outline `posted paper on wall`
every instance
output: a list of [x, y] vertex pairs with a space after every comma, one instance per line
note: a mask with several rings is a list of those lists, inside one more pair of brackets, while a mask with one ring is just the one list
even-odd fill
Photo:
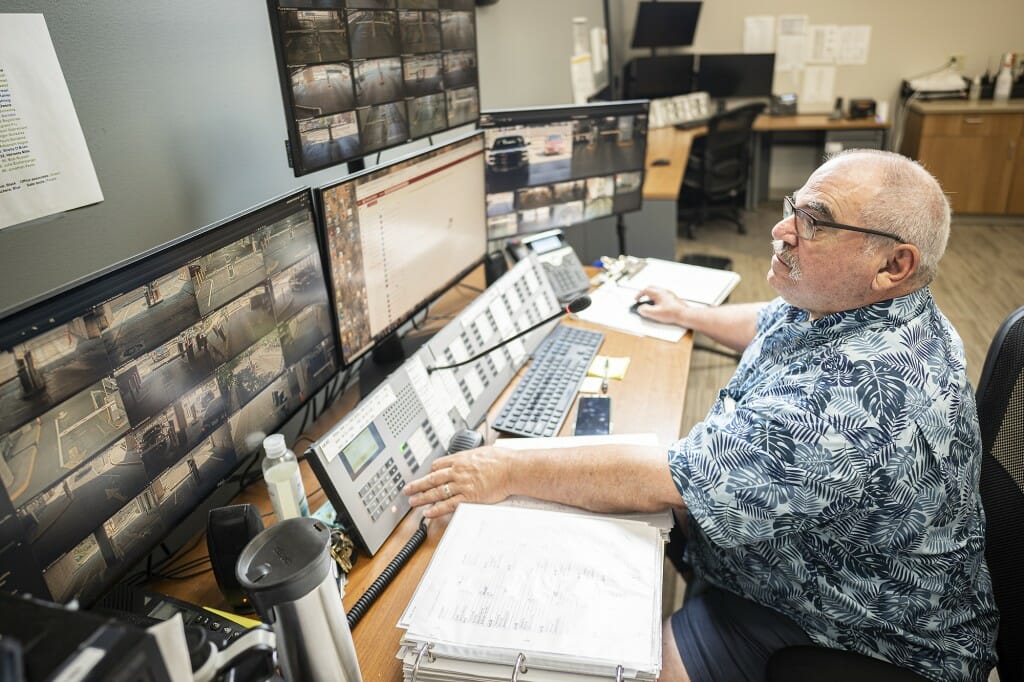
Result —
[[38, 218], [102, 201], [103, 197], [84, 137], [43, 16], [39, 14], [0, 14], [0, 229]]

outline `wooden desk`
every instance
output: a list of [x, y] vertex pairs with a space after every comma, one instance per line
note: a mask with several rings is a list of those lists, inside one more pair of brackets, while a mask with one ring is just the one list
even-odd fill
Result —
[[826, 143], [836, 142], [847, 148], [855, 147], [884, 149], [889, 123], [879, 122], [874, 119], [844, 119], [832, 120], [827, 115], [813, 114], [801, 114], [790, 116], [771, 116], [762, 114], [755, 120], [751, 167], [751, 171], [747, 186], [746, 209], [754, 210], [769, 193], [770, 165], [772, 146], [783, 144], [811, 145], [818, 148], [823, 156]]
[[[805, 114], [790, 116], [771, 116], [761, 114], [755, 121], [750, 178], [748, 182], [747, 201], [748, 210], [755, 208], [768, 193], [768, 185], [771, 149], [774, 144], [813, 144], [822, 148], [829, 136], [846, 135], [855, 144], [883, 148], [889, 124], [869, 119], [848, 119], [830, 120], [827, 115]], [[648, 223], [658, 220], [670, 222], [674, 229], [676, 222], [676, 204], [693, 141], [707, 132], [706, 126], [683, 130], [669, 127], [650, 130], [648, 134], [645, 179], [643, 188], [644, 210], [637, 216]], [[663, 253], [674, 253], [674, 244], [665, 244]], [[668, 160], [668, 164], [659, 165], [655, 162]], [[670, 233], [674, 240], [675, 229]]]
[[[566, 320], [563, 324], [598, 329], [606, 334], [600, 354], [631, 357], [631, 362], [624, 381], [610, 381], [613, 429], [616, 433], [654, 432], [665, 445], [678, 438], [692, 345], [692, 334], [688, 333], [679, 343], [673, 344], [645, 337], [638, 337], [582, 322]], [[401, 663], [395, 658], [401, 633], [395, 626], [421, 578], [443, 532], [445, 523], [441, 521], [430, 524], [426, 542], [412, 557], [384, 593], [352, 631], [363, 678], [369, 682], [400, 682], [402, 678]], [[409, 513], [373, 558], [360, 556], [351, 572], [343, 601], [347, 610], [352, 606], [416, 530], [419, 516], [414, 512]], [[192, 603], [229, 610], [215, 583], [212, 573], [208, 572], [185, 582], [159, 581], [149, 584], [149, 588]], [[355, 404], [354, 391], [350, 391], [317, 423], [314, 435], [323, 433]], [[263, 512], [270, 512], [270, 504], [263, 485], [256, 483], [235, 500], [254, 504]], [[318, 508], [326, 500], [306, 462], [302, 463], [306, 490], [317, 492], [310, 495], [310, 508]], [[510, 394], [511, 385], [495, 403], [487, 416], [491, 421]], [[204, 556], [206, 551], [204, 542], [180, 559], [184, 561]], [[561, 431], [561, 435], [571, 434], [575, 416], [575, 405]], [[489, 443], [500, 434], [492, 430], [486, 435]], [[475, 272], [470, 278], [483, 276]]]

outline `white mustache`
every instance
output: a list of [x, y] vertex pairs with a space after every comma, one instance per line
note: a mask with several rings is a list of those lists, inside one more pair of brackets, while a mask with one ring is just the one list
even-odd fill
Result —
[[799, 280], [801, 276], [798, 257], [792, 252], [790, 246], [782, 240], [772, 240], [772, 245], [774, 253], [778, 259], [786, 265], [790, 270], [789, 277], [794, 280]]

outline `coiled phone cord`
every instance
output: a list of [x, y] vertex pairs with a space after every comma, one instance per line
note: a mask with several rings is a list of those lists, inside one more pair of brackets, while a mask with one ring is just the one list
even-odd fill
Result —
[[[409, 558], [422, 544], [426, 538], [427, 532], [427, 521], [421, 517], [418, 528], [403, 547], [348, 612], [347, 619], [350, 629], [354, 627], [387, 586], [398, 573]], [[476, 448], [483, 444], [483, 437], [477, 432], [470, 429], [461, 429], [454, 434], [450, 441], [446, 454], [452, 454], [459, 451]]]
[[421, 519], [418, 528], [403, 547], [385, 568], [348, 612], [347, 617], [348, 624], [350, 629], [354, 627], [397, 574], [415, 551], [423, 543], [427, 536], [427, 526], [425, 519]]

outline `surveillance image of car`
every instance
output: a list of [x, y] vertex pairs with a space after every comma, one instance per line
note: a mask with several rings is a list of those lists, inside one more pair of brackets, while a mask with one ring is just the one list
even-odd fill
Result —
[[545, 141], [543, 154], [546, 156], [562, 154], [565, 152], [565, 139], [560, 133], [555, 133], [548, 135]]
[[488, 129], [484, 132], [488, 150], [486, 183], [488, 193], [512, 191], [528, 186], [542, 185], [570, 180], [572, 167], [572, 149], [568, 142], [571, 138], [572, 124], [561, 124]]

